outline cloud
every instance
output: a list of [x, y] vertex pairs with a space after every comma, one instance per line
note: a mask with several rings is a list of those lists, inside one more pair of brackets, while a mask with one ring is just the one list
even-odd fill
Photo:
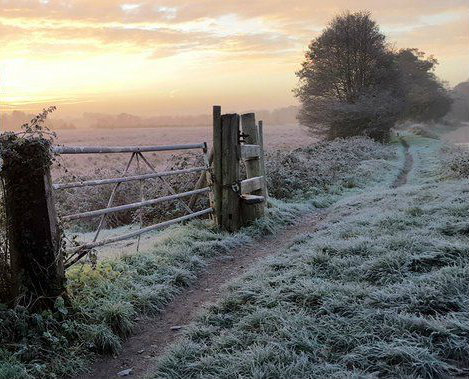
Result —
[[[267, 88], [266, 95], [280, 90], [286, 103], [292, 103], [291, 89], [296, 83], [294, 73], [299, 67], [303, 54], [312, 38], [316, 37], [334, 16], [343, 11], [369, 10], [395, 47], [416, 47], [436, 56], [441, 63], [437, 72], [454, 83], [467, 77], [469, 34], [467, 24], [468, 0], [329, 0], [123, 0], [0, 0], [0, 74], [4, 75], [6, 66], [11, 76], [9, 90], [42, 92], [45, 86], [60, 97], [62, 91], [82, 92], [78, 87], [85, 87], [86, 93], [92, 93], [92, 85], [100, 86], [99, 94], [131, 87], [140, 90], [143, 98], [148, 87], [161, 87], [161, 96], [166, 97], [172, 87], [185, 88], [174, 100], [196, 96], [201, 92], [223, 93], [225, 88], [217, 87], [223, 80], [226, 87], [228, 80], [237, 93], [249, 91], [254, 94], [253, 88], [238, 88], [241, 81]], [[55, 81], [55, 73], [47, 70], [59, 71], [61, 76]], [[48, 72], [48, 80], [43, 79], [44, 72]], [[25, 78], [20, 68], [28, 73]]]

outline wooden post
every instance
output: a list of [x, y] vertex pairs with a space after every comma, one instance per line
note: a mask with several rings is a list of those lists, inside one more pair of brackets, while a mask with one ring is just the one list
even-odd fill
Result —
[[218, 226], [222, 226], [222, 190], [223, 186], [222, 173], [222, 129], [221, 106], [213, 106], [213, 175], [213, 188], [215, 211], [215, 221]]
[[50, 172], [51, 160], [49, 142], [42, 139], [36, 138], [18, 138], [11, 135], [2, 138], [1, 143], [3, 163], [1, 176], [4, 182], [5, 194], [5, 208], [7, 217], [8, 237], [11, 269], [12, 273], [12, 297], [9, 304], [18, 303], [29, 306], [33, 309], [43, 309], [52, 307], [57, 297], [65, 294], [65, 280], [63, 258], [61, 248], [61, 233], [58, 224], [54, 201]]
[[[259, 132], [255, 120], [255, 113], [242, 114], [242, 126], [243, 134], [245, 135], [244, 139], [247, 144], [260, 145]], [[246, 171], [248, 179], [255, 177], [262, 176], [261, 162], [259, 158], [254, 158], [245, 161]], [[264, 195], [264, 190], [260, 189], [253, 192], [254, 195]]]
[[[249, 113], [242, 115], [242, 124], [243, 134], [245, 135], [244, 139], [247, 144], [260, 146], [260, 152], [259, 156], [251, 159], [245, 160], [245, 164], [247, 176], [248, 179], [256, 177], [264, 176], [264, 173], [262, 161], [263, 156], [262, 143], [258, 128], [255, 121], [255, 113]], [[265, 183], [261, 188], [252, 192], [253, 196], [243, 196], [241, 200], [241, 217], [243, 225], [247, 225], [264, 215], [266, 196]]]
[[260, 155], [259, 159], [260, 163], [261, 175], [264, 176], [264, 194], [266, 205], [268, 201], [268, 194], [267, 181], [265, 169], [265, 159], [264, 148], [263, 127], [263, 122], [261, 119], [258, 124], [258, 135], [259, 137]]
[[[240, 122], [239, 115], [235, 114], [221, 115], [222, 143], [222, 155], [221, 159], [222, 179], [222, 193], [221, 216], [221, 225], [225, 230], [233, 232], [240, 228], [240, 199], [238, 190], [236, 188], [239, 184], [239, 174], [240, 170], [239, 163], [239, 126]], [[214, 155], [214, 163], [216, 156]]]

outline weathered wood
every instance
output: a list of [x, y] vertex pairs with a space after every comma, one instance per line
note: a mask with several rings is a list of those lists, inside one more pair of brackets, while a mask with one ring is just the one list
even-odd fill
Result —
[[264, 188], [264, 177], [256, 177], [252, 178], [246, 179], [240, 182], [240, 190], [241, 194], [249, 194], [253, 192], [255, 192]]
[[247, 226], [251, 224], [259, 218], [264, 216], [265, 208], [265, 199], [263, 196], [251, 195], [242, 195], [240, 199], [241, 214], [242, 222], [243, 226]]
[[119, 153], [140, 153], [145, 152], [168, 151], [195, 149], [203, 149], [205, 145], [202, 142], [197, 144], [184, 144], [176, 145], [154, 146], [120, 146], [116, 147], [102, 146], [56, 146], [52, 147], [52, 151], [57, 154], [86, 154]]
[[163, 222], [140, 229], [139, 230], [122, 235], [106, 239], [96, 242], [87, 243], [83, 245], [77, 247], [70, 250], [71, 253], [75, 253], [77, 255], [66, 264], [66, 269], [72, 265], [77, 262], [92, 249], [98, 247], [117, 242], [136, 237], [142, 234], [169, 226], [178, 223], [198, 217], [208, 214], [214, 213], [212, 207], [204, 210], [200, 211], [187, 215], [179, 217], [175, 219]]
[[[253, 145], [259, 145], [259, 138], [258, 129], [255, 121], [255, 117], [254, 113], [242, 114], [242, 127], [246, 144]], [[251, 178], [261, 176], [261, 167], [259, 159], [252, 159], [245, 162], [247, 178]], [[264, 190], [260, 189], [253, 193], [256, 195], [264, 195]]]
[[209, 192], [211, 188], [207, 187], [202, 189], [194, 190], [172, 195], [165, 196], [154, 199], [132, 203], [113, 207], [109, 207], [92, 211], [69, 215], [60, 217], [62, 221], [69, 221], [79, 219], [83, 219], [90, 218], [117, 212], [135, 209], [156, 204], [167, 201], [175, 200], [190, 196], [194, 194], [201, 194]]
[[139, 175], [135, 175], [126, 177], [103, 179], [93, 180], [88, 180], [79, 182], [61, 183], [57, 183], [53, 184], [53, 189], [58, 190], [68, 189], [73, 188], [78, 188], [90, 186], [96, 186], [126, 182], [143, 180], [175, 175], [193, 173], [200, 172], [204, 172], [201, 176], [205, 177], [206, 167], [195, 167], [195, 168], [166, 171], [159, 172]]
[[0, 147], [3, 160], [1, 175], [4, 182], [4, 200], [7, 223], [7, 234], [12, 273], [11, 278], [11, 298], [2, 300], [13, 306], [19, 303], [33, 310], [52, 308], [57, 297], [66, 295], [63, 256], [61, 248], [61, 234], [55, 208], [50, 173], [51, 158], [49, 154], [50, 148], [47, 141], [40, 139], [20, 139], [6, 136]]
[[[259, 158], [247, 160], [245, 162], [247, 180], [244, 184], [244, 189], [242, 193], [248, 192], [252, 194], [265, 197], [265, 181], [262, 174], [261, 161], [260, 159], [261, 151], [259, 151]], [[245, 143], [252, 145], [261, 145], [258, 127], [256, 123], [254, 113], [250, 113], [242, 115], [242, 126]], [[243, 225], [247, 225], [257, 219], [263, 216], [264, 214], [265, 203], [252, 204], [241, 201], [241, 218]]]
[[210, 190], [209, 193], [209, 200], [210, 208], [214, 208], [214, 204], [213, 185], [213, 181], [212, 174], [210, 170], [210, 159], [208, 151], [207, 145], [205, 146], [203, 156], [204, 162], [206, 169], [206, 181]]
[[[195, 189], [199, 189], [207, 186], [207, 173], [203, 172], [199, 177], [197, 183], [196, 181]], [[198, 196], [199, 195], [192, 195], [188, 203], [188, 207], [192, 208], [195, 206]], [[209, 158], [209, 166], [208, 164], [209, 171], [213, 161], [213, 146], [210, 151]], [[213, 186], [213, 177], [212, 173], [210, 173], [212, 178], [212, 192], [214, 191]], [[212, 207], [215, 209], [215, 206]]]
[[240, 116], [236, 114], [228, 114], [221, 117], [222, 129], [222, 189], [222, 202], [221, 206], [222, 220], [222, 228], [230, 232], [237, 231], [240, 227], [240, 201], [238, 193], [234, 187], [238, 186], [239, 178], [239, 152], [238, 145]]
[[261, 174], [264, 178], [264, 194], [267, 204], [268, 198], [268, 194], [267, 181], [265, 167], [265, 158], [264, 143], [263, 122], [261, 119], [258, 124], [258, 134], [259, 138], [260, 154], [259, 161], [260, 159], [260, 164]]
[[245, 202], [248, 204], [257, 204], [265, 202], [265, 198], [262, 196], [246, 194], [242, 195], [241, 196], [241, 201]]
[[244, 160], [259, 159], [261, 154], [261, 150], [259, 145], [243, 144], [244, 145], [240, 145], [241, 153], [241, 158]]
[[218, 226], [222, 226], [222, 190], [223, 186], [222, 173], [222, 158], [223, 154], [222, 143], [222, 125], [221, 106], [214, 106], [213, 109], [213, 183], [213, 187], [215, 210], [215, 219]]

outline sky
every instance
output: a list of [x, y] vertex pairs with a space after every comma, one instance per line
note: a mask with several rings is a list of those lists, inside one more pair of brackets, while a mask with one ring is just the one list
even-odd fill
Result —
[[219, 104], [229, 110], [270, 109], [296, 104], [292, 91], [297, 84], [295, 73], [299, 68], [310, 40], [318, 36], [333, 16], [347, 10], [369, 10], [395, 48], [416, 47], [436, 57], [440, 63], [436, 74], [452, 86], [469, 78], [469, 0], [199, 0], [0, 0], [0, 110], [36, 111], [47, 105], [58, 105], [60, 115], [79, 115], [85, 112], [119, 113], [124, 112], [145, 116], [156, 115], [209, 113], [213, 104]]

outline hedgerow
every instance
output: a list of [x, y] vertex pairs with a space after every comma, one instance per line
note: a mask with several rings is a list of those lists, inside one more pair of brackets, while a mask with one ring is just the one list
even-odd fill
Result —
[[[272, 196], [281, 199], [304, 199], [321, 193], [328, 192], [333, 188], [346, 188], [363, 187], [370, 184], [371, 178], [366, 175], [366, 171], [361, 164], [365, 161], [368, 165], [385, 164], [396, 157], [396, 150], [391, 146], [386, 146], [365, 137], [355, 137], [346, 139], [341, 138], [330, 142], [320, 142], [308, 147], [299, 148], [291, 151], [277, 151], [266, 156], [266, 167], [269, 190]], [[373, 169], [370, 175], [376, 175], [380, 171]]]
[[444, 168], [453, 176], [459, 178], [469, 178], [469, 152], [467, 148], [452, 146], [445, 146], [443, 150], [444, 158]]

